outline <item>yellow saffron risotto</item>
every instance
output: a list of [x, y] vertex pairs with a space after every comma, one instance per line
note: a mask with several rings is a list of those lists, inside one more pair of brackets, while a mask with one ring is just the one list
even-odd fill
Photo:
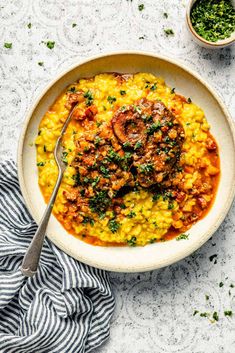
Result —
[[[79, 111], [68, 127], [63, 140], [64, 160], [67, 166], [53, 209], [54, 215], [63, 225], [68, 232], [94, 245], [144, 245], [158, 241], [162, 241], [183, 233], [206, 214], [215, 196], [220, 171], [218, 149], [215, 140], [209, 131], [210, 127], [202, 110], [188, 98], [182, 97], [165, 84], [164, 80], [149, 73], [139, 73], [132, 75], [121, 75], [109, 73], [104, 73], [88, 79], [84, 78], [69, 86], [56, 100], [41, 120], [36, 141], [39, 184], [46, 202], [48, 202], [56, 181], [58, 172], [53, 153], [56, 141], [72, 106], [67, 103], [74, 93], [79, 92], [81, 99], [77, 101]], [[78, 168], [75, 157], [84, 153], [89, 157], [90, 140], [83, 137], [89, 133], [97, 133], [98, 129], [109, 124], [118, 110], [131, 106], [138, 111], [138, 103], [143, 98], [151, 102], [162, 102], [180, 123], [184, 132], [184, 138], [177, 164], [177, 170], [173, 176], [171, 182], [161, 189], [161, 182], [156, 186], [146, 187], [132, 187], [117, 197], [118, 203], [114, 202], [109, 192], [102, 193], [101, 181], [111, 181], [113, 176], [104, 164], [100, 170], [100, 174], [92, 179], [84, 176], [79, 186], [77, 178]], [[152, 139], [158, 138], [164, 130], [163, 125], [153, 123], [147, 130]], [[124, 152], [119, 148], [115, 154], [119, 153], [118, 160], [131, 158], [132, 150]], [[153, 166], [149, 163], [139, 167], [142, 173], [146, 172], [148, 176]], [[102, 212], [97, 211], [99, 204], [94, 206], [91, 200], [99, 202]], [[100, 192], [95, 195], [96, 185], [100, 185]], [[97, 143], [102, 139], [103, 130], [97, 139]], [[140, 146], [141, 142], [133, 147], [133, 151]], [[108, 204], [105, 209], [102, 204]], [[124, 167], [123, 174], [127, 173]], [[84, 152], [80, 152], [82, 147]], [[99, 199], [100, 195], [104, 198]]]

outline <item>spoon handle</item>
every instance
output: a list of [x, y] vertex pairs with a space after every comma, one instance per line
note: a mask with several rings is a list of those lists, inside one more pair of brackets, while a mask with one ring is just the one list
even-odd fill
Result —
[[44, 240], [47, 227], [52, 210], [58, 191], [63, 176], [63, 172], [59, 168], [59, 174], [53, 191], [46, 209], [40, 222], [37, 230], [33, 237], [33, 238], [25, 254], [21, 267], [21, 271], [24, 276], [31, 277], [36, 273], [41, 253]]

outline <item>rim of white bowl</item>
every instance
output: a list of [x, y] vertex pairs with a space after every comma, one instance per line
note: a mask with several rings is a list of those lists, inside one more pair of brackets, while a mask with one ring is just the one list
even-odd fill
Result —
[[190, 0], [187, 6], [186, 15], [186, 21], [189, 29], [192, 35], [198, 39], [198, 41], [199, 41], [206, 45], [211, 47], [212, 48], [221, 48], [225, 46], [229, 45], [235, 42], [235, 31], [228, 37], [224, 39], [220, 40], [219, 40], [216, 42], [212, 42], [205, 39], [196, 32], [192, 24], [191, 20], [191, 16], [190, 16], [192, 8], [195, 2], [199, 0]]
[[[19, 182], [22, 194], [29, 212], [38, 224], [39, 222], [31, 208], [31, 203], [25, 183], [23, 175], [23, 151], [24, 141], [28, 125], [35, 109], [48, 90], [60, 79], [65, 75], [79, 66], [100, 58], [118, 55], [134, 55], [149, 56], [172, 64], [182, 69], [197, 79], [210, 93], [217, 101], [223, 112], [229, 125], [232, 136], [234, 147], [235, 145], [235, 125], [226, 106], [218, 95], [210, 85], [198, 74], [179, 60], [173, 59], [167, 56], [157, 55], [151, 52], [141, 51], [124, 50], [124, 51], [107, 52], [102, 54], [95, 55], [86, 59], [81, 60], [77, 63], [72, 65], [58, 74], [50, 83], [46, 85], [39, 96], [37, 97], [26, 115], [22, 128], [18, 144], [17, 156], [18, 174]], [[201, 238], [200, 240], [194, 242], [185, 249], [164, 261], [157, 265], [154, 261], [146, 266], [136, 265], [133, 267], [129, 267], [118, 265], [104, 265], [97, 263], [95, 259], [88, 258], [84, 255], [79, 256], [78, 260], [94, 267], [117, 272], [143, 272], [157, 269], [171, 265], [185, 258], [201, 247], [214, 234], [225, 218], [232, 204], [235, 193], [235, 182], [220, 214], [215, 221], [214, 225], [210, 227]], [[64, 247], [60, 240], [51, 239], [50, 235], [48, 237], [53, 243], [70, 256], [74, 257], [73, 252]], [[233, 170], [234, 179], [235, 181], [235, 170]]]

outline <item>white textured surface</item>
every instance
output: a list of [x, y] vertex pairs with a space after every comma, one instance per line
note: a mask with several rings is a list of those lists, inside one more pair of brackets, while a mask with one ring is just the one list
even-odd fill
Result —
[[[202, 49], [192, 42], [186, 30], [184, 20], [187, 1], [175, 0], [132, 0], [85, 0], [81, 1], [67, 0], [0, 0], [0, 158], [5, 159], [11, 157], [15, 159], [18, 136], [25, 114], [31, 103], [44, 87], [57, 73], [78, 60], [94, 54], [113, 50], [134, 49], [150, 51], [176, 57], [198, 72], [215, 88], [227, 105], [233, 116], [235, 109], [235, 47], [213, 51]], [[225, 221], [212, 239], [192, 256], [171, 267], [149, 273], [135, 274], [111, 274], [117, 301], [116, 310], [112, 324], [110, 340], [99, 349], [99, 353], [169, 353], [173, 352], [190, 353], [231, 353], [235, 351], [235, 288], [231, 288], [231, 295], [228, 294], [230, 282], [235, 284], [235, 210], [234, 206]], [[195, 309], [202, 311], [218, 311], [220, 318], [218, 322], [213, 324], [206, 318], [192, 315]], [[176, 35], [166, 37], [162, 28], [172, 28]], [[55, 48], [50, 50], [41, 41], [55, 41]], [[230, 318], [224, 317], [223, 312], [228, 309], [234, 310], [234, 317]], [[12, 49], [3, 48], [4, 42], [12, 42]], [[208, 258], [217, 253], [217, 264]], [[137, 7], [142, 2], [145, 6], [144, 10], [140, 12]], [[210, 301], [205, 301], [205, 294], [210, 295]], [[168, 13], [168, 20], [163, 17], [164, 11]], [[45, 62], [43, 68], [37, 64], [41, 61]], [[224, 287], [219, 287], [220, 280], [224, 283]], [[32, 23], [31, 29], [27, 28], [27, 23]], [[72, 23], [76, 23], [77, 27], [72, 27]]]

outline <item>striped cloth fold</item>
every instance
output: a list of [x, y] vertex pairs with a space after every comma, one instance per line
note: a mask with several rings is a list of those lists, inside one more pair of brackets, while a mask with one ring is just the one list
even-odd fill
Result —
[[19, 269], [25, 252], [37, 227], [27, 210], [25, 206], [19, 188], [16, 167], [12, 161], [0, 162], [0, 353], [72, 353], [89, 352], [101, 344], [109, 335], [110, 320], [114, 309], [114, 298], [112, 294], [107, 273], [78, 262], [61, 251], [46, 238], [45, 241], [37, 274], [31, 278], [24, 278]]

